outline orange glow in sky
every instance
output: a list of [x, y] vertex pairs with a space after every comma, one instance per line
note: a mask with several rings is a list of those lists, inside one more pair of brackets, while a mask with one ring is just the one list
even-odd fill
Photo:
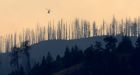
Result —
[[[38, 24], [43, 25], [47, 25], [48, 20], [54, 20], [56, 21], [62, 18], [65, 20], [69, 21], [74, 19], [77, 18], [84, 19], [92, 21], [96, 20], [95, 21], [98, 23], [102, 22], [103, 18], [106, 22], [110, 22], [110, 19], [111, 21], [113, 15], [115, 15], [117, 19], [121, 19], [123, 18], [125, 19], [126, 17], [137, 18], [139, 15], [140, 17], [140, 0], [0, 0], [0, 34], [10, 33], [23, 31], [21, 30], [24, 28], [32, 28], [36, 26]], [[44, 9], [47, 8], [48, 8], [52, 10], [51, 14], [49, 15], [48, 15], [46, 10]]]

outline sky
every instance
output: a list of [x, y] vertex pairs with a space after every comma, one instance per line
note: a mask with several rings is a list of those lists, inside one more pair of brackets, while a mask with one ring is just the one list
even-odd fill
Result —
[[[48, 21], [52, 20], [57, 21], [62, 18], [63, 19], [69, 22], [73, 21], [76, 18], [78, 18], [91, 21], [97, 21], [95, 22], [100, 23], [104, 20], [109, 23], [114, 15], [118, 20], [123, 19], [127, 18], [125, 17], [138, 18], [136, 17], [140, 16], [140, 0], [0, 0], [0, 35], [3, 35], [16, 32], [20, 32], [25, 28], [34, 28], [37, 24], [42, 25], [47, 25]], [[51, 9], [51, 12], [48, 16], [46, 9], [45, 11], [46, 7], [47, 9]]]

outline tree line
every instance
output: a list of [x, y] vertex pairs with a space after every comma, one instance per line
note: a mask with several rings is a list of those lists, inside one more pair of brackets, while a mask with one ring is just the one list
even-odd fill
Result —
[[96, 22], [90, 23], [90, 22], [86, 20], [82, 20], [76, 19], [72, 22], [69, 24], [62, 19], [55, 25], [54, 22], [48, 22], [48, 25], [46, 26], [42, 26], [42, 27], [38, 25], [37, 26], [35, 29], [26, 29], [21, 33], [17, 33], [4, 36], [1, 36], [0, 39], [0, 47], [1, 53], [2, 51], [7, 52], [11, 51], [12, 47], [17, 46], [19, 47], [22, 41], [23, 42], [27, 40], [30, 41], [30, 45], [37, 43], [41, 41], [48, 40], [68, 40], [84, 38], [92, 37], [97, 36], [113, 35], [114, 36], [120, 35], [121, 36], [136, 36], [136, 37], [140, 35], [140, 18], [136, 19], [135, 18], [133, 22], [131, 19], [122, 20], [120, 21], [121, 22], [117, 21], [115, 17], [113, 17], [112, 22], [109, 24], [107, 24], [104, 20], [101, 25], [96, 24]]

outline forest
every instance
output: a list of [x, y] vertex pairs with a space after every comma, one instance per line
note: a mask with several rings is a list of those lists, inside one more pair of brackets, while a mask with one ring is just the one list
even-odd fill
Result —
[[[9, 75], [140, 75], [140, 58], [139, 60], [140, 54], [140, 22], [140, 18], [132, 20], [131, 19], [121, 20], [121, 22], [117, 21], [115, 17], [113, 17], [112, 22], [109, 24], [104, 21], [101, 25], [97, 25], [95, 21], [91, 24], [89, 21], [83, 20], [75, 19], [75, 21], [70, 24], [69, 24], [62, 19], [56, 25], [52, 22], [49, 22], [47, 26], [42, 27], [38, 25], [35, 29], [27, 29], [23, 30], [23, 32], [19, 34], [15, 33], [16, 34], [10, 34], [5, 36], [1, 36], [0, 39], [0, 45], [1, 55], [3, 51], [8, 54], [8, 57], [10, 57], [10, 63], [9, 63], [12, 68], [12, 72], [9, 73]], [[95, 44], [90, 44], [92, 45], [85, 49], [82, 49], [76, 45], [72, 47], [67, 46], [66, 48], [63, 56], [59, 55], [56, 56], [58, 57], [53, 58], [51, 53], [49, 52], [44, 56], [42, 57], [42, 61], [33, 63], [35, 64], [31, 64], [30, 52], [30, 48], [38, 43], [42, 41], [59, 40], [76, 40], [86, 38], [86, 39], [96, 37], [96, 36], [103, 37], [103, 41], [100, 41], [96, 40]], [[24, 66], [19, 63], [21, 59], [21, 57], [25, 59], [24, 62]], [[134, 45], [131, 43], [135, 41], [130, 38], [134, 37], [138, 38], [137, 39]], [[122, 36], [121, 41], [118, 41], [117, 35], [118, 36]], [[105, 47], [101, 47], [104, 45], [102, 42], [106, 43], [105, 44]], [[0, 66], [1, 68], [1, 63]]]
[[[140, 54], [140, 37], [138, 37], [136, 43], [135, 41], [135, 46], [132, 45], [132, 40], [127, 36], [123, 36], [121, 41], [120, 41], [118, 45], [116, 43], [118, 42], [116, 38], [113, 36], [107, 36], [103, 39], [105, 43], [105, 48], [102, 47], [102, 43], [100, 41], [96, 41], [95, 44], [90, 46], [84, 50], [79, 49], [76, 45], [73, 47], [72, 48], [66, 47], [64, 54], [64, 56], [56, 55], [58, 56], [54, 59], [49, 51], [46, 57], [45, 55], [42, 59], [41, 63], [37, 63], [31, 68], [29, 63], [28, 61], [28, 65], [29, 69], [27, 71], [29, 72], [25, 72], [23, 69], [23, 67], [18, 65], [18, 61], [17, 52], [13, 50], [11, 51], [14, 53], [15, 53], [13, 57], [16, 59], [13, 62], [18, 69], [9, 74], [10, 75], [140, 75], [140, 58], [139, 60]], [[30, 55], [29, 53], [28, 55], [28, 50], [29, 46], [25, 44], [24, 46], [25, 54], [29, 59]]]

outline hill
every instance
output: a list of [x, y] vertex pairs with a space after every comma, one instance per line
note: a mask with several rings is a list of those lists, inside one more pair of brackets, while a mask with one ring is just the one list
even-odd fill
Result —
[[[92, 37], [83, 39], [71, 40], [54, 40], [42, 41], [36, 44], [31, 45], [30, 50], [29, 48], [30, 58], [31, 66], [32, 66], [37, 63], [41, 61], [43, 56], [47, 56], [47, 54], [49, 51], [52, 55], [54, 59], [58, 54], [61, 56], [65, 55], [64, 54], [65, 48], [67, 47], [71, 48], [76, 45], [82, 50], [84, 50], [92, 44], [94, 45], [96, 41], [100, 41], [103, 45], [104, 48], [105, 43], [103, 42], [103, 38], [106, 36], [95, 36], [97, 37]], [[0, 74], [2, 75], [6, 75], [12, 71], [13, 70], [15, 69], [12, 67], [11, 66], [9, 63], [10, 63], [10, 59], [11, 59], [9, 55], [11, 53], [1, 53], [0, 56], [1, 63], [0, 66], [0, 70], [1, 70]], [[21, 54], [20, 61], [19, 59], [20, 64], [24, 66], [24, 62], [25, 62], [24, 58]], [[133, 45], [135, 42], [137, 37], [131, 37], [132, 41], [133, 39]], [[121, 40], [121, 36], [116, 36], [116, 37], [118, 40], [119, 41]]]

